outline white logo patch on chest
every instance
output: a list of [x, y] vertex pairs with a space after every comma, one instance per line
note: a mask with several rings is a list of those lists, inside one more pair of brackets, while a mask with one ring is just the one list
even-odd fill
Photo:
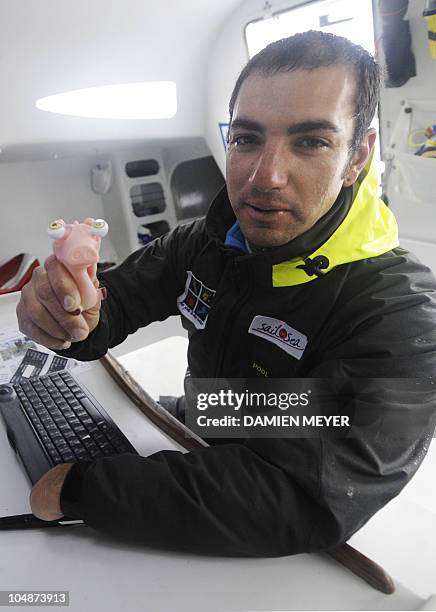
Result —
[[200, 330], [204, 329], [206, 324], [210, 308], [214, 298], [216, 291], [208, 287], [198, 278], [191, 271], [187, 271], [187, 278], [184, 291], [177, 299], [177, 304], [179, 312], [193, 323], [196, 328]]
[[295, 358], [299, 360], [302, 356], [307, 345], [308, 340], [306, 336], [293, 328], [286, 323], [280, 320], [266, 316], [256, 315], [251, 322], [248, 333], [255, 335], [274, 344]]

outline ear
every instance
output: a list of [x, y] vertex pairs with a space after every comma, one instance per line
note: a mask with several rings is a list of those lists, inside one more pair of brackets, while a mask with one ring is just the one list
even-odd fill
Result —
[[353, 156], [344, 175], [344, 186], [350, 186], [356, 181], [360, 173], [364, 167], [369, 157], [374, 146], [377, 134], [376, 129], [372, 128], [367, 131], [366, 136], [356, 152]]

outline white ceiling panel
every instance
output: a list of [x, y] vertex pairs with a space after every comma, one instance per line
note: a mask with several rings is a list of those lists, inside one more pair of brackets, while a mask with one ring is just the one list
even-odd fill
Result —
[[[203, 134], [205, 71], [210, 44], [241, 0], [220, 0], [216, 3], [205, 0], [162, 0], [155, 2], [142, 0], [0, 0], [0, 146], [5, 152], [10, 145], [87, 140], [101, 140], [197, 136]], [[101, 85], [137, 82], [148, 80], [173, 80], [177, 82], [178, 112], [171, 120], [116, 120], [69, 117], [45, 112], [35, 108], [35, 99], [65, 91]]]

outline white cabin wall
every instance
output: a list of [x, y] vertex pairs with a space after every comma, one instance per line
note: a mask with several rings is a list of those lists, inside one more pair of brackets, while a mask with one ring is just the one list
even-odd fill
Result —
[[[90, 168], [95, 162], [94, 158], [88, 156], [44, 161], [20, 162], [0, 164], [0, 182], [1, 188], [0, 261], [7, 259], [21, 252], [27, 252], [37, 256], [41, 263], [52, 251], [51, 241], [47, 235], [46, 230], [49, 222], [57, 218], [63, 218], [67, 221], [81, 220], [89, 216], [98, 218], [103, 216], [102, 198], [92, 191], [90, 183]], [[105, 238], [102, 242], [102, 258], [111, 260], [112, 256], [110, 241]]]

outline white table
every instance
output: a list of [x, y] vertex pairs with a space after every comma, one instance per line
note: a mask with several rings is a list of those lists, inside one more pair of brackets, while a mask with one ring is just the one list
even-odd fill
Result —
[[[155, 612], [172, 610], [196, 612], [234, 610], [416, 610], [428, 595], [419, 596], [398, 582], [396, 594], [386, 596], [376, 591], [324, 554], [302, 555], [272, 559], [238, 559], [203, 557], [165, 552], [128, 544], [102, 535], [84, 526], [66, 528], [0, 532], [0, 590], [68, 590], [70, 594], [70, 609], [74, 611], [124, 611], [149, 610]], [[156, 429], [124, 395], [98, 362], [78, 376], [83, 384], [95, 395], [143, 456], [162, 449], [178, 449], [177, 445]], [[30, 487], [8, 443], [2, 422], [0, 428], [0, 515], [29, 511], [28, 498]], [[14, 298], [0, 299], [0, 328], [14, 323]], [[148, 355], [154, 347], [147, 347]]]

